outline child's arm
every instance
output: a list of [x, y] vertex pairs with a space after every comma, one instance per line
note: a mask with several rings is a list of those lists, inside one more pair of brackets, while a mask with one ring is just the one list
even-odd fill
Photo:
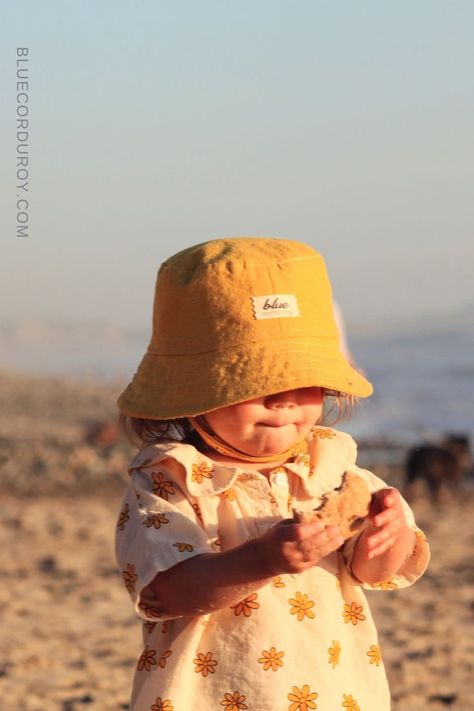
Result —
[[142, 602], [155, 601], [167, 616], [174, 617], [204, 614], [229, 606], [241, 600], [247, 595], [263, 586], [274, 576], [287, 573], [298, 573], [315, 565], [324, 557], [339, 548], [344, 543], [337, 526], [324, 526], [319, 522], [307, 524], [296, 524], [289, 521], [280, 521], [260, 537], [249, 541], [233, 549], [220, 553], [207, 553], [199, 555], [177, 564], [165, 571], [158, 573], [152, 581], [142, 592]]
[[399, 571], [414, 549], [417, 535], [408, 527], [404, 514], [399, 492], [393, 488], [386, 488], [375, 492], [369, 518], [371, 525], [361, 535], [357, 541], [352, 559], [351, 570], [354, 576], [362, 582], [373, 584], [390, 579]]

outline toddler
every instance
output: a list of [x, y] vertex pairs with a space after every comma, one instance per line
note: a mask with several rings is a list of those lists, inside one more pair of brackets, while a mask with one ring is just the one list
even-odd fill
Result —
[[[157, 278], [151, 343], [133, 379], [118, 400], [122, 423], [141, 448], [129, 466], [130, 482], [118, 519], [116, 549], [123, 580], [143, 625], [144, 646], [135, 671], [131, 711], [389, 711], [389, 693], [376, 631], [363, 589], [393, 590], [411, 585], [424, 571], [430, 558], [427, 543], [399, 492], [356, 464], [356, 445], [349, 435], [327, 426], [328, 402], [341, 414], [358, 397], [370, 396], [373, 386], [343, 357], [333, 314], [331, 289], [322, 257], [309, 246], [295, 241], [254, 237], [214, 240], [182, 251], [162, 264]], [[363, 478], [373, 493], [370, 512], [361, 531], [344, 541], [337, 525], [293, 522], [293, 509], [310, 511], [321, 504], [321, 496], [339, 486], [346, 470]]]

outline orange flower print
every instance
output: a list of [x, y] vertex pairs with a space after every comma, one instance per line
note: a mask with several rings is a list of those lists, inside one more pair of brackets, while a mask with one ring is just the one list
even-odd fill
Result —
[[276, 504], [277, 502], [277, 501], [273, 493], [271, 492], [269, 492], [269, 499], [271, 504]]
[[134, 564], [128, 563], [126, 569], [127, 570], [122, 571], [122, 576], [125, 586], [129, 593], [135, 593], [135, 584], [138, 578]]
[[126, 503], [118, 518], [117, 526], [119, 530], [123, 531], [125, 527], [125, 522], [126, 524], [129, 520], [129, 507], [128, 503]]
[[213, 469], [210, 465], [205, 462], [201, 462], [199, 465], [195, 464], [192, 465], [192, 475], [191, 480], [200, 484], [203, 482], [204, 478], [211, 479], [213, 478]]
[[363, 609], [362, 605], [357, 605], [357, 602], [353, 602], [349, 605], [348, 603], [344, 604], [344, 609], [343, 613], [344, 621], [346, 623], [352, 622], [352, 625], [357, 625], [358, 622], [366, 619], [365, 615], [362, 614]]
[[310, 619], [314, 619], [315, 615], [311, 608], [314, 607], [314, 602], [309, 599], [307, 593], [296, 592], [295, 597], [288, 600], [289, 603], [292, 607], [289, 614], [297, 615], [298, 621], [302, 621], [306, 615]]
[[281, 576], [276, 576], [272, 581], [272, 585], [276, 588], [281, 588], [286, 587], [286, 584], [282, 581]]
[[215, 666], [217, 665], [217, 661], [212, 658], [213, 656], [212, 652], [208, 652], [207, 654], [201, 653], [197, 653], [197, 658], [192, 661], [196, 667], [194, 671], [197, 673], [201, 673], [203, 677], [206, 677], [210, 672], [211, 674], [215, 673]]
[[360, 711], [360, 708], [357, 702], [353, 699], [352, 695], [349, 695], [343, 694], [343, 700], [342, 707], [348, 711]]
[[317, 705], [313, 702], [319, 695], [315, 692], [310, 692], [308, 685], [304, 685], [300, 690], [297, 686], [292, 686], [292, 692], [287, 695], [288, 700], [292, 702], [288, 708], [288, 711], [308, 711], [311, 709], [317, 709]]
[[162, 609], [155, 605], [142, 601], [138, 606], [141, 611], [148, 617], [155, 619], [159, 619], [163, 614]]
[[284, 655], [284, 651], [277, 652], [276, 648], [272, 646], [269, 650], [263, 650], [261, 653], [262, 657], [258, 659], [258, 662], [263, 665], [263, 669], [266, 671], [270, 669], [273, 671], [277, 671], [279, 667], [283, 666], [282, 658]]
[[148, 672], [152, 670], [153, 667], [156, 667], [157, 663], [156, 658], [156, 650], [148, 648], [147, 644], [145, 648], [138, 661], [137, 666], [137, 670], [141, 672], [144, 668]]
[[378, 667], [382, 661], [382, 657], [380, 647], [376, 645], [371, 645], [367, 654], [370, 660], [369, 664], [374, 664]]
[[169, 519], [165, 515], [161, 513], [148, 515], [142, 524], [149, 528], [153, 527], [158, 530], [162, 525], [169, 523]]
[[329, 665], [330, 663], [335, 670], [336, 665], [339, 664], [339, 659], [341, 651], [341, 647], [339, 641], [333, 639], [332, 646], [328, 648], [329, 658]]
[[233, 489], [231, 488], [223, 492], [222, 497], [230, 501], [235, 501], [236, 499], [236, 497]]
[[177, 542], [172, 545], [177, 548], [179, 552], [191, 552], [194, 550], [194, 546], [191, 544], [184, 542]]
[[224, 706], [226, 711], [245, 711], [249, 707], [245, 704], [246, 696], [241, 694], [237, 690], [233, 692], [224, 693], [224, 698], [220, 701], [220, 705]]
[[154, 704], [150, 707], [150, 711], [174, 711], [174, 707], [169, 699], [163, 700], [159, 697], [157, 697]]
[[416, 539], [411, 553], [408, 558], [410, 560], [416, 558], [419, 553], [419, 542], [422, 541], [427, 542], [427, 538], [423, 531], [417, 528], [411, 529], [414, 531]]
[[153, 472], [151, 476], [152, 476], [152, 492], [164, 499], [168, 500], [170, 496], [176, 495], [176, 491], [174, 487], [172, 482], [166, 480], [163, 473], [159, 473]]
[[379, 589], [383, 591], [397, 589], [398, 587], [397, 583], [392, 579], [392, 580], [385, 581], [377, 583], [372, 584], [371, 587], [374, 589]]
[[231, 606], [231, 609], [234, 609], [234, 613], [237, 617], [242, 614], [246, 617], [250, 617], [252, 611], [259, 608], [260, 604], [256, 601], [258, 596], [257, 593], [252, 593], [243, 600], [235, 605]]
[[317, 428], [311, 431], [313, 432], [311, 433], [313, 438], [326, 439], [333, 439], [336, 435], [336, 433], [330, 430], [329, 430]]
[[171, 655], [172, 654], [172, 650], [170, 649], [165, 651], [165, 652], [161, 654], [158, 663], [159, 667], [163, 669], [166, 666], [167, 660]]

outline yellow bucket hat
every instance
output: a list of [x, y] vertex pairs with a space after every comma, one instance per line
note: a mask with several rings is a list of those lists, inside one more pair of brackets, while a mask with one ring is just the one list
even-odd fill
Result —
[[323, 258], [310, 246], [296, 241], [256, 237], [239, 237], [218, 239], [191, 247], [171, 257], [160, 266], [156, 283], [151, 343], [131, 382], [118, 399], [119, 410], [125, 415], [143, 418], [162, 419], [195, 416], [221, 407], [296, 388], [318, 386], [361, 397], [369, 396], [373, 391], [372, 385], [350, 365], [340, 351], [338, 331], [333, 316], [331, 287]]

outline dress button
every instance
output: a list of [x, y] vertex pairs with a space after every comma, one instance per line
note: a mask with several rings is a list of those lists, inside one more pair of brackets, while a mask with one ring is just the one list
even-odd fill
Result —
[[288, 479], [286, 473], [282, 471], [278, 471], [280, 472], [277, 472], [273, 480], [275, 485], [280, 486], [284, 486], [288, 484]]

